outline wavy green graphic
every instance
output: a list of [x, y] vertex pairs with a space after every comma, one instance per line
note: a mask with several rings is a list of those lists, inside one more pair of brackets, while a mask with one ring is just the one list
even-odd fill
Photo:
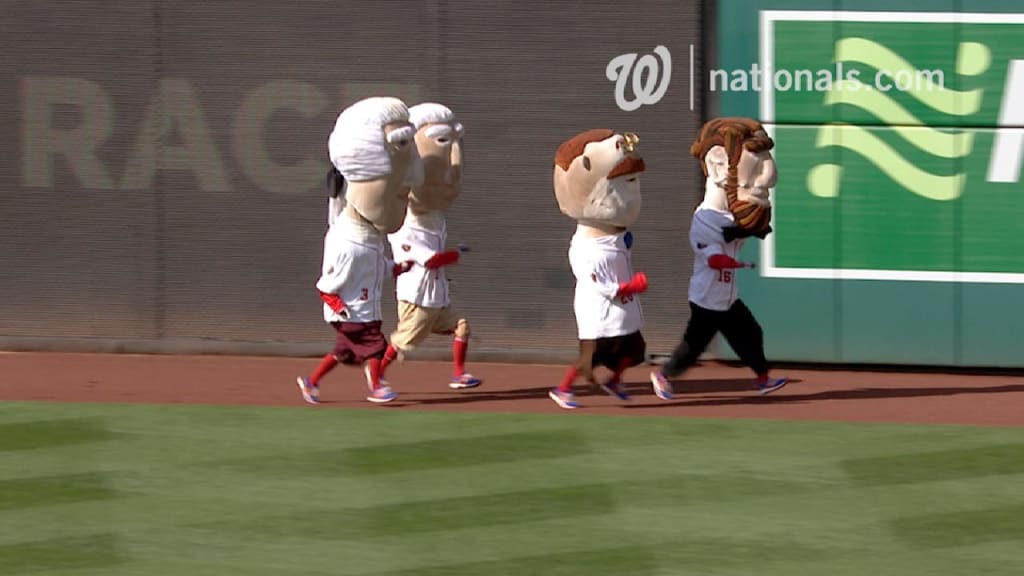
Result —
[[[862, 38], [846, 38], [836, 41], [834, 61], [858, 62], [886, 72], [894, 77], [901, 75], [914, 80], [914, 89], [906, 92], [924, 104], [943, 113], [959, 116], [974, 114], [980, 109], [982, 94], [980, 89], [957, 91], [935, 82], [932, 76], [913, 66], [902, 57], [885, 46], [873, 41]], [[968, 55], [958, 59], [958, 73], [963, 75], [969, 72], [979, 74], [987, 70], [987, 63], [982, 67], [977, 65], [982, 57], [977, 46], [984, 48], [984, 57], [988, 55], [987, 47], [974, 43], [961, 43], [960, 51]]]
[[[816, 146], [820, 147], [831, 146], [841, 146], [865, 157], [901, 186], [914, 193], [931, 200], [940, 201], [953, 200], [959, 196], [962, 190], [965, 178], [964, 174], [944, 176], [931, 174], [917, 167], [898, 154], [892, 147], [866, 129], [852, 125], [827, 125], [819, 130]], [[841, 167], [827, 164], [813, 168], [808, 177], [808, 186], [815, 196], [830, 198], [838, 196], [838, 180], [841, 175]]]
[[[836, 82], [825, 98], [826, 105], [843, 104], [859, 108], [873, 115], [912, 146], [930, 155], [946, 159], [962, 158], [970, 154], [975, 134], [967, 131], [943, 131], [928, 126], [888, 94], [858, 80], [848, 78]], [[818, 147], [838, 146], [860, 154], [906, 190], [933, 201], [948, 201], [958, 198], [962, 192], [965, 179], [965, 174], [937, 175], [923, 170], [909, 161], [884, 141], [865, 128], [853, 125], [833, 124], [820, 127], [816, 143]], [[913, 80], [915, 86], [904, 91], [921, 103], [939, 112], [955, 116], [964, 116], [976, 113], [980, 109], [982, 93], [980, 89], [960, 91], [950, 89], [933, 81], [934, 75], [917, 69], [898, 54], [882, 44], [863, 38], [852, 37], [838, 40], [835, 45], [835, 62], [859, 62], [896, 77]], [[813, 195], [823, 198], [834, 198], [838, 196], [843, 167], [835, 164], [823, 164], [810, 169], [806, 184]], [[979, 43], [965, 42], [958, 46], [957, 73], [963, 76], [977, 75], [986, 71], [991, 61], [989, 48]]]
[[914, 146], [933, 155], [946, 158], [960, 157], [969, 153], [973, 142], [973, 134], [968, 132], [948, 132], [928, 127], [884, 92], [869, 90], [865, 90], [866, 85], [857, 80], [840, 80], [826, 96], [826, 104], [846, 104], [868, 110]]

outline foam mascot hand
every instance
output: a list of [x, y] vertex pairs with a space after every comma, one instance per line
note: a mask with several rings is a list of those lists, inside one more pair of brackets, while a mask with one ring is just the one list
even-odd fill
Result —
[[403, 262], [397, 263], [394, 264], [392, 273], [395, 278], [409, 271], [415, 263], [413, 260], [408, 260]]
[[[403, 222], [408, 204], [409, 189], [423, 182], [423, 165], [414, 142], [415, 129], [410, 121], [409, 109], [400, 99], [388, 97], [373, 97], [356, 102], [341, 112], [328, 141], [328, 149], [331, 162], [343, 179], [345, 205], [343, 209], [348, 217], [369, 223], [382, 234], [397, 232]], [[335, 214], [332, 207], [330, 222], [341, 216], [341, 208]], [[341, 206], [333, 198], [331, 206]]]
[[638, 294], [646, 291], [648, 286], [647, 276], [642, 272], [638, 272], [627, 282], [621, 283], [619, 287], [618, 296], [628, 296]]
[[771, 207], [769, 190], [776, 185], [777, 171], [771, 151], [775, 144], [758, 121], [747, 118], [714, 118], [704, 124], [698, 137], [690, 149], [691, 155], [700, 161], [706, 180], [703, 207], [731, 214], [736, 226], [722, 229], [726, 241], [754, 236], [763, 239], [771, 232]]

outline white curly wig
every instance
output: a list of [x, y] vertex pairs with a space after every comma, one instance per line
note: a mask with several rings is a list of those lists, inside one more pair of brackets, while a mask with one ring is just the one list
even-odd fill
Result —
[[354, 182], [372, 180], [389, 175], [392, 168], [389, 154], [386, 147], [386, 139], [382, 128], [387, 124], [397, 122], [409, 122], [409, 109], [401, 99], [390, 97], [370, 97], [353, 104], [341, 112], [328, 141], [328, 148], [330, 160], [347, 181]]

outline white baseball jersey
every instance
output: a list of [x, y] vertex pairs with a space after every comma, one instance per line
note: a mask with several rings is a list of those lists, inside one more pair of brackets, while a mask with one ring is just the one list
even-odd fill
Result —
[[723, 254], [736, 259], [743, 244], [742, 238], [726, 243], [722, 233], [722, 228], [734, 225], [732, 214], [701, 206], [694, 212], [689, 235], [691, 246], [695, 254], [693, 273], [690, 280], [688, 297], [690, 301], [705, 309], [721, 311], [728, 310], [738, 297], [738, 290], [735, 280], [737, 270], [732, 269], [717, 270], [709, 266], [708, 259], [715, 254]]
[[341, 321], [363, 323], [382, 320], [381, 299], [385, 276], [392, 273], [394, 263], [386, 254], [383, 236], [370, 226], [342, 215], [325, 235], [322, 273], [316, 285], [321, 292], [338, 295], [346, 306], [340, 315], [324, 303], [324, 319], [328, 322]]
[[412, 260], [416, 263], [411, 269], [396, 280], [396, 296], [398, 300], [408, 302], [422, 307], [441, 308], [450, 305], [448, 278], [443, 267], [429, 271], [425, 266], [426, 261], [434, 255], [445, 250], [447, 239], [446, 221], [442, 213], [436, 212], [426, 215], [417, 215], [409, 210], [401, 229], [388, 236], [393, 257], [396, 262]]
[[619, 234], [593, 238], [585, 237], [579, 227], [573, 237], [568, 254], [571, 267], [576, 280], [574, 306], [579, 339], [593, 339], [626, 335], [640, 330], [645, 322], [638, 295], [617, 297], [620, 283], [631, 281], [634, 273], [631, 262], [631, 254], [624, 241], [625, 232]]

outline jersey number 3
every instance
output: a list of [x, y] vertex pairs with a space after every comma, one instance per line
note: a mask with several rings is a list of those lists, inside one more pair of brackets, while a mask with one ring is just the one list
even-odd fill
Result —
[[731, 270], [719, 269], [718, 280], [720, 282], [729, 283], [732, 281], [733, 271]]

